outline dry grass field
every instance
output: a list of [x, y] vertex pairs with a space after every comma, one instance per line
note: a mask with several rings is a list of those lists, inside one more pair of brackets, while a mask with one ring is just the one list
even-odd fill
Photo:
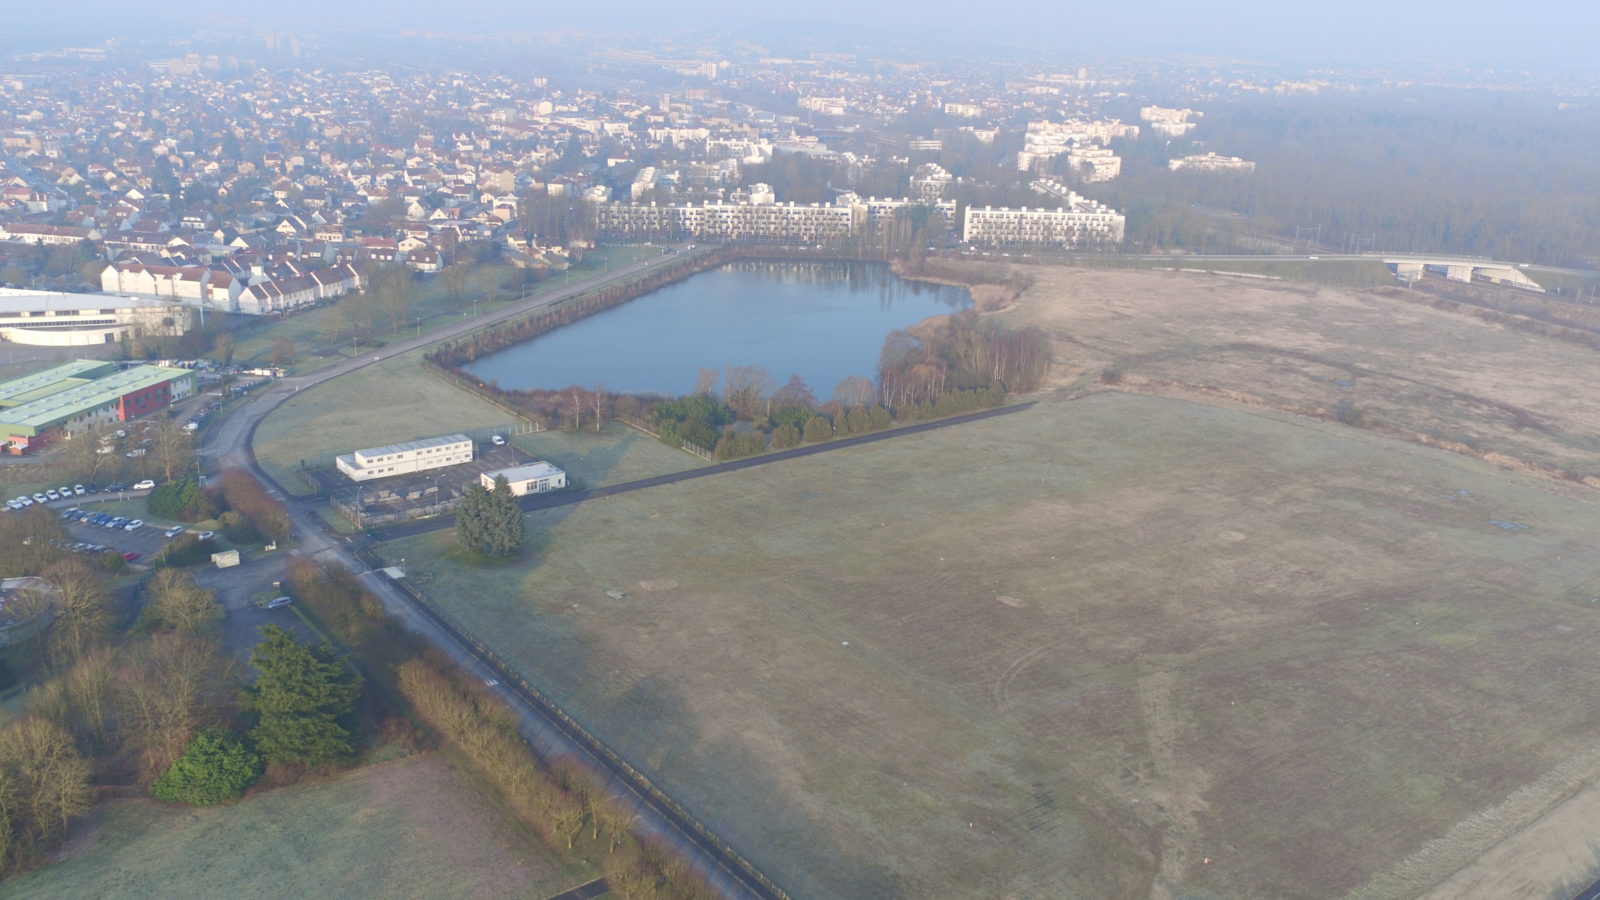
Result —
[[991, 421], [536, 514], [532, 552], [518, 565], [475, 570], [448, 558], [448, 534], [409, 539], [389, 548], [428, 576], [435, 597], [799, 896], [956, 897], [1308, 897], [1420, 895], [1600, 772], [1587, 748], [1600, 736], [1599, 673], [1581, 659], [1600, 634], [1600, 568], [1591, 551], [1600, 520], [1588, 488], [1507, 473], [1483, 461], [1289, 415], [1106, 392]]
[[582, 873], [566, 872], [542, 850], [537, 839], [518, 826], [483, 793], [484, 788], [434, 754], [366, 767], [322, 782], [278, 789], [225, 806], [194, 810], [142, 800], [113, 800], [98, 807], [93, 823], [79, 826], [57, 863], [0, 886], [0, 895], [9, 898], [60, 897], [208, 897], [225, 898], [322, 897], [547, 897], [583, 880]]
[[1216, 275], [1031, 267], [1021, 270], [1036, 282], [1004, 319], [1043, 325], [1056, 340], [1059, 385], [1096, 377], [1109, 366], [1121, 373], [1124, 388], [1168, 393], [1209, 402], [1228, 401], [1331, 414], [1344, 405], [1374, 427], [1479, 454], [1500, 454], [1507, 462], [1600, 477], [1600, 392], [1578, 389], [1600, 375], [1600, 354], [1582, 347], [1513, 330], [1424, 305], [1424, 295], [1393, 288], [1360, 291]]

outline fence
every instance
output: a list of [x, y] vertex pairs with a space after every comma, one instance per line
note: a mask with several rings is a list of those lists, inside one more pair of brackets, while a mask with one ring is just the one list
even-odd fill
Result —
[[735, 877], [757, 885], [770, 897], [788, 900], [789, 895], [651, 781], [649, 777], [611, 749], [538, 689], [521, 677], [513, 666], [484, 644], [407, 580], [395, 579], [383, 571], [384, 561], [368, 548], [358, 548], [357, 554], [365, 564], [406, 595], [423, 611], [455, 638], [468, 646], [497, 673], [501, 680], [514, 687], [542, 714], [563, 730], [567, 736], [648, 799], [674, 824], [684, 829], [703, 846], [712, 850], [736, 870]]
[[[662, 438], [659, 432], [651, 429], [644, 421], [632, 416], [622, 415], [616, 415], [615, 419], [658, 439]], [[712, 452], [691, 441], [684, 440], [677, 446], [685, 451], [709, 461], [713, 459]]]

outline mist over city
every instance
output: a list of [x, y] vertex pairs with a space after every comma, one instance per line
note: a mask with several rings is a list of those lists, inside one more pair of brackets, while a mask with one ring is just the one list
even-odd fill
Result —
[[742, 5], [280, 4], [246, 10], [180, 0], [140, 11], [98, 2], [0, 11], [0, 895], [620, 898], [1600, 898], [1600, 674], [1582, 661], [1600, 630], [1600, 81], [1598, 8], [1571, 3], [1101, 4]]

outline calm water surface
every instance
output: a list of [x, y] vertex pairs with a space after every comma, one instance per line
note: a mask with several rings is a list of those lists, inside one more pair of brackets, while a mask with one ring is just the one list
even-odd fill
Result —
[[758, 262], [733, 262], [467, 364], [466, 371], [506, 388], [557, 389], [573, 383], [615, 391], [677, 395], [691, 392], [701, 367], [724, 371], [728, 366], [757, 365], [766, 368], [779, 386], [796, 373], [825, 401], [839, 381], [851, 375], [874, 377], [883, 339], [890, 331], [971, 306], [967, 289], [905, 280], [893, 275], [883, 264], [831, 262]]

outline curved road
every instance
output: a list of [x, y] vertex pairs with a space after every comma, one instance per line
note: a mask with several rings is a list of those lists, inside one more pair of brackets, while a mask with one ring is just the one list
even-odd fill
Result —
[[203, 467], [214, 473], [233, 467], [250, 470], [288, 510], [303, 553], [330, 565], [339, 565], [356, 574], [368, 590], [381, 599], [387, 612], [443, 650], [474, 677], [497, 683], [496, 691], [518, 713], [525, 738], [544, 757], [570, 756], [585, 762], [598, 772], [609, 773], [609, 788], [633, 801], [641, 829], [679, 849], [723, 897], [762, 900], [787, 896], [765, 887], [741, 869], [733, 859], [669, 809], [662, 806], [570, 731], [526, 692], [516, 687], [513, 675], [473, 648], [454, 628], [415, 602], [380, 573], [367, 569], [357, 557], [352, 539], [331, 534], [320, 517], [307, 504], [296, 500], [256, 463], [251, 445], [255, 429], [266, 416], [301, 389], [317, 385], [381, 361], [571, 297], [644, 271], [653, 259], [584, 278], [543, 295], [378, 350], [305, 375], [284, 379], [223, 416], [203, 437], [199, 451]]

